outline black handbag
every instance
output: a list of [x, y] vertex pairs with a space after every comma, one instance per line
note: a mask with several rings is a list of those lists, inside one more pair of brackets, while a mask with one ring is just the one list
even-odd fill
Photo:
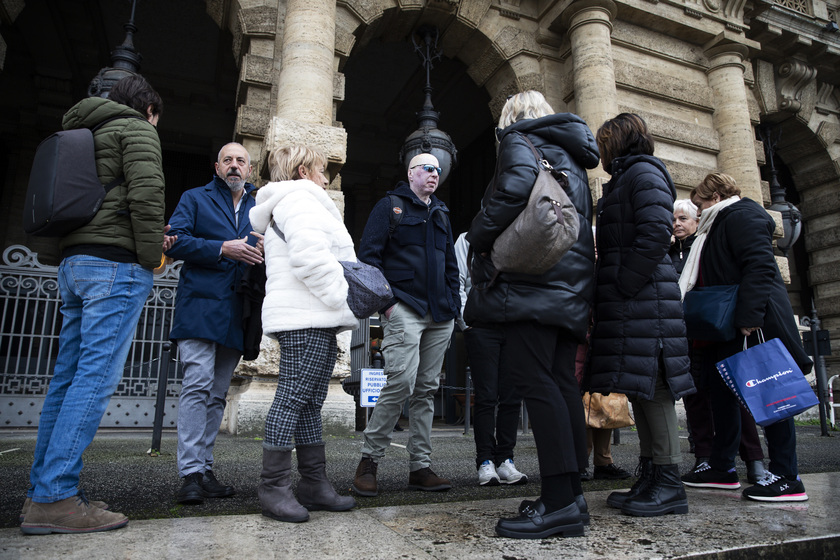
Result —
[[738, 285], [720, 285], [718, 286], [706, 286], [696, 287], [686, 294], [683, 302], [684, 310], [684, 316], [688, 339], [710, 341], [729, 341], [734, 339], [738, 333], [734, 323], [734, 314], [737, 301]]

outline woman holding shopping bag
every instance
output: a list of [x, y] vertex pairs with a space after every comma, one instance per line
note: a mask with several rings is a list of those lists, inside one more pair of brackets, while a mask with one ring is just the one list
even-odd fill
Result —
[[[741, 334], [730, 341], [712, 343], [706, 350], [714, 353], [713, 359], [707, 361], [710, 365], [742, 351], [744, 338], [760, 328], [767, 339], [779, 338], [804, 373], [810, 371], [812, 362], [803, 349], [788, 296], [773, 253], [772, 240], [775, 223], [762, 206], [747, 198], [742, 198], [733, 178], [723, 173], [711, 173], [691, 191], [690, 197], [701, 213], [697, 236], [680, 278], [680, 287], [683, 295], [699, 286], [739, 285], [734, 316], [735, 327]], [[741, 433], [741, 418], [738, 400], [714, 370], [707, 373], [715, 430], [711, 455], [706, 469], [693, 471], [683, 479], [687, 485], [703, 487], [724, 484], [730, 487], [739, 485], [735, 464]], [[799, 478], [796, 456], [796, 437], [793, 418], [789, 418], [764, 427], [770, 459], [769, 472], [756, 484], [743, 490], [743, 497], [754, 500], [779, 502], [808, 500], [804, 486]]]

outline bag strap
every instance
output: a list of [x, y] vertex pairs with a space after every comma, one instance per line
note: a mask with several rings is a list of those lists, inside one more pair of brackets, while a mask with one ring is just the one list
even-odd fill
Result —
[[271, 226], [275, 232], [282, 241], [286, 242], [286, 239], [284, 234], [277, 225], [275, 221], [272, 218], [271, 222]]
[[[125, 115], [116, 116], [108, 118], [101, 121], [93, 127], [88, 127], [92, 134], [93, 134], [104, 125], [112, 121], [122, 119], [131, 119], [146, 120], [139, 116]], [[103, 186], [106, 194], [117, 186], [125, 181], [125, 177], [124, 174], [120, 174], [119, 176]]]
[[[759, 344], [763, 344], [766, 342], [765, 339], [763, 332], [761, 328], [754, 332], [757, 332], [759, 341]], [[748, 340], [749, 336], [745, 336], [744, 339], [743, 350], [747, 350], [748, 346]]]

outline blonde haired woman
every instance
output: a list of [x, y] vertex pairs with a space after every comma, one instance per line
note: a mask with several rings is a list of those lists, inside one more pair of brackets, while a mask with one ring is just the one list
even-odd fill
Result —
[[[499, 119], [498, 177], [483, 199], [482, 209], [473, 221], [467, 236], [475, 253], [471, 267], [473, 287], [468, 296], [464, 319], [473, 329], [485, 329], [501, 337], [499, 375], [513, 380], [517, 392], [524, 398], [537, 445], [541, 483], [540, 499], [521, 504], [518, 517], [499, 520], [495, 530], [500, 536], [516, 538], [542, 538], [553, 535], [581, 536], [589, 515], [579, 476], [587, 461], [585, 424], [582, 400], [575, 376], [575, 357], [578, 344], [585, 340], [594, 285], [594, 249], [591, 225], [592, 201], [585, 168], [594, 168], [599, 162], [597, 145], [591, 131], [580, 117], [569, 113], [555, 113], [539, 91], [528, 91], [509, 97]], [[555, 266], [540, 275], [495, 272], [489, 254], [495, 240], [525, 208], [540, 170], [529, 141], [544, 160], [568, 176], [567, 194], [578, 211], [580, 238]]]
[[[262, 473], [258, 492], [263, 514], [280, 521], [299, 522], [309, 520], [308, 510], [346, 511], [357, 505], [351, 497], [339, 496], [327, 479], [324, 443], [322, 439], [321, 410], [337, 354], [336, 333], [354, 328], [358, 322], [346, 302], [348, 288], [340, 261], [356, 261], [352, 240], [334, 203], [325, 190], [329, 182], [325, 175], [327, 158], [318, 150], [303, 145], [277, 149], [268, 157], [272, 182], [259, 189], [250, 217], [252, 228], [265, 235], [266, 293], [262, 311], [263, 333], [279, 341], [281, 349], [277, 390], [266, 420]], [[297, 451], [300, 479], [296, 498], [291, 488], [291, 451]]]

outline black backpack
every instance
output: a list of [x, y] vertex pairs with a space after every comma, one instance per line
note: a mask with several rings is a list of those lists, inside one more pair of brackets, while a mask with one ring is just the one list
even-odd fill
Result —
[[122, 174], [106, 185], [100, 182], [97, 173], [93, 137], [93, 133], [104, 124], [117, 119], [142, 117], [119, 116], [104, 120], [92, 128], [74, 129], [55, 133], [40, 143], [35, 154], [26, 195], [23, 219], [24, 230], [29, 234], [47, 237], [61, 237], [88, 223], [98, 211], [107, 193], [126, 180]]

